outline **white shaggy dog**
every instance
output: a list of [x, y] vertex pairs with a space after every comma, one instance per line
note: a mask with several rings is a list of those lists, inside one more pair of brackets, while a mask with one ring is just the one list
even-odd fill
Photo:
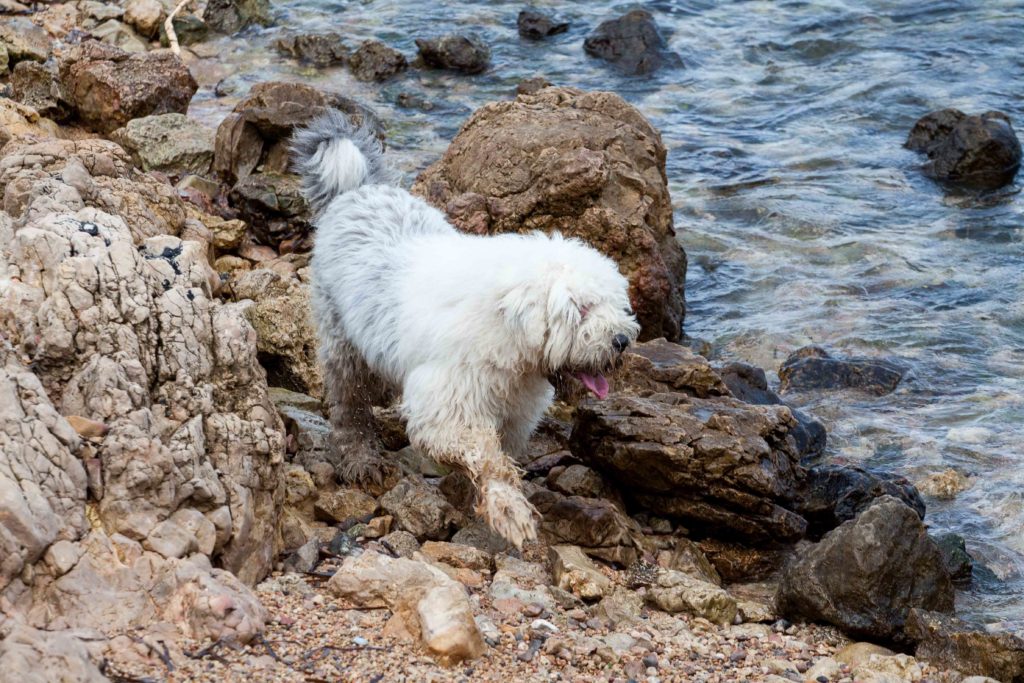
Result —
[[307, 196], [318, 220], [312, 262], [314, 307], [336, 448], [345, 455], [338, 476], [356, 485], [380, 480], [389, 465], [383, 461], [372, 425], [371, 403], [389, 388], [402, 391], [401, 409], [411, 443], [438, 461], [462, 468], [479, 491], [477, 511], [491, 527], [518, 547], [536, 537], [535, 510], [522, 493], [520, 474], [512, 457], [524, 453], [530, 436], [553, 397], [549, 376], [556, 373], [572, 374], [601, 399], [609, 388], [603, 375], [639, 331], [627, 294], [627, 283], [614, 262], [579, 241], [541, 234], [476, 236], [458, 232], [439, 211], [395, 185], [383, 162], [381, 143], [366, 129], [355, 129], [341, 113], [332, 110], [295, 135], [293, 150]]

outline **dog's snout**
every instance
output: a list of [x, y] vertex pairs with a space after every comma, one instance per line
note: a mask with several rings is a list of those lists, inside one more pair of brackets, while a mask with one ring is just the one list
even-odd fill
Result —
[[621, 353], [628, 347], [630, 342], [628, 336], [620, 333], [615, 335], [612, 339], [612, 345], [616, 352]]

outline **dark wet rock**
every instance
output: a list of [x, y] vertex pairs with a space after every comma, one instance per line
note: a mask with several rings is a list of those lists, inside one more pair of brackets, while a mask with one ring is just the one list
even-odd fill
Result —
[[477, 36], [470, 34], [454, 34], [431, 39], [415, 39], [420, 57], [427, 66], [452, 70], [470, 74], [476, 74], [485, 71], [490, 64], [490, 48]]
[[348, 98], [298, 83], [268, 82], [255, 85], [250, 92], [221, 123], [216, 132], [213, 172], [232, 187], [229, 197], [232, 204], [250, 224], [253, 235], [263, 244], [277, 248], [285, 240], [295, 240], [292, 251], [304, 251], [311, 247], [309, 210], [299, 189], [299, 178], [290, 172], [289, 140], [293, 129], [310, 121], [328, 108], [335, 108], [347, 114], [358, 125], [367, 120], [380, 131], [380, 124], [370, 110]]
[[24, 60], [30, 60], [38, 62], [45, 62], [50, 54], [51, 40], [46, 31], [26, 17], [14, 17], [6, 16], [0, 23], [0, 45], [6, 53], [9, 66], [13, 66]]
[[588, 401], [579, 406], [570, 444], [573, 455], [613, 481], [635, 506], [658, 515], [682, 520], [690, 529], [762, 543], [793, 541], [802, 537], [808, 523], [792, 509], [802, 475], [794, 439], [795, 420], [786, 406], [752, 406], [727, 395], [714, 394], [728, 391], [705, 359], [678, 345], [658, 340], [633, 347], [623, 355], [622, 367], [615, 377], [614, 393], [602, 402]]
[[922, 167], [925, 174], [937, 180], [970, 187], [993, 188], [1012, 182], [1020, 166], [1022, 154], [1021, 145], [1009, 118], [1001, 112], [992, 111], [977, 115], [968, 115], [956, 109], [946, 109], [930, 113], [916, 122], [905, 144], [908, 149], [928, 155], [929, 161]]
[[[554, 230], [583, 240], [616, 261], [630, 283], [630, 299], [642, 326], [641, 339], [679, 339], [685, 306], [683, 291], [687, 259], [676, 237], [665, 173], [665, 149], [659, 134], [639, 112], [615, 94], [553, 87], [509, 101], [491, 103], [477, 110], [454, 139], [442, 159], [422, 173], [412, 190], [446, 213], [459, 230], [479, 234]], [[510, 178], [515, 178], [515, 191], [510, 191]]]
[[[757, 405], [787, 405], [775, 392], [768, 388], [767, 378], [763, 369], [740, 362], [734, 362], [722, 367], [719, 371], [722, 379], [734, 397], [746, 402]], [[823, 453], [827, 442], [827, 433], [824, 425], [812, 416], [790, 406], [791, 411], [799, 426], [792, 432], [799, 451], [804, 458], [817, 456]]]
[[812, 345], [797, 350], [788, 357], [779, 369], [782, 392], [816, 390], [852, 389], [880, 396], [894, 391], [904, 375], [904, 369], [888, 360], [872, 358], [835, 358], [820, 346]]
[[192, 173], [204, 175], [210, 171], [214, 150], [214, 131], [182, 114], [172, 113], [133, 119], [124, 127], [110, 133], [111, 139], [118, 143], [131, 155], [134, 162], [145, 171], [155, 170], [174, 175]]
[[[277, 246], [283, 241], [307, 236], [311, 228], [308, 206], [302, 193], [300, 180], [293, 174], [261, 173], [247, 176], [236, 184], [229, 193], [229, 201], [239, 212], [240, 217], [249, 223], [251, 233], [262, 244]], [[311, 249], [312, 243], [299, 245], [299, 252]]]
[[857, 517], [825, 535], [819, 543], [798, 550], [782, 572], [776, 600], [780, 613], [790, 619], [809, 619], [833, 624], [855, 637], [905, 642], [904, 625], [911, 608], [942, 612], [953, 612], [954, 589], [938, 546], [931, 538], [917, 513], [900, 500], [888, 496], [880, 499]]
[[11, 83], [14, 99], [36, 110], [40, 115], [58, 122], [68, 118], [71, 109], [61, 98], [56, 69], [52, 66], [32, 61], [21, 61], [16, 64], [11, 75]]
[[678, 55], [668, 51], [651, 14], [645, 10], [635, 9], [618, 18], [602, 22], [584, 41], [584, 50], [590, 55], [604, 60], [613, 64], [624, 73], [631, 75], [641, 75], [650, 74], [662, 67], [682, 66]]
[[553, 84], [542, 76], [537, 76], [524, 80], [517, 84], [516, 91], [516, 95], [533, 95], [545, 88], [549, 87]]
[[973, 572], [974, 562], [967, 550], [964, 538], [954, 533], [945, 533], [933, 537], [941, 552], [945, 566], [955, 584], [959, 586], [967, 586], [971, 583]]
[[567, 496], [538, 486], [528, 493], [528, 499], [536, 507], [542, 518], [539, 528], [541, 539], [547, 544], [566, 544], [580, 546], [586, 554], [627, 567], [637, 560], [642, 538], [639, 526], [611, 502], [603, 499], [586, 498], [579, 496]]
[[412, 534], [419, 540], [447, 540], [462, 519], [461, 515], [454, 509], [437, 488], [417, 476], [410, 476], [403, 479], [379, 500], [382, 509], [394, 517], [398, 526]]
[[550, 36], [566, 32], [570, 23], [557, 21], [545, 13], [532, 9], [525, 9], [520, 12], [517, 18], [517, 26], [520, 37], [537, 40]]
[[925, 504], [915, 487], [905, 479], [891, 474], [873, 472], [852, 466], [838, 465], [825, 465], [808, 469], [797, 500], [796, 509], [808, 522], [808, 536], [816, 539], [844, 522], [855, 518], [878, 498], [885, 496], [891, 496], [901, 501], [915, 511], [922, 520], [925, 514]]
[[416, 109], [426, 112], [433, 111], [436, 107], [435, 103], [420, 94], [407, 92], [400, 92], [396, 97], [396, 104], [400, 107], [408, 109]]
[[326, 67], [345, 63], [349, 59], [350, 52], [339, 34], [332, 32], [326, 33], [310, 33], [287, 35], [274, 41], [274, 47], [281, 54], [318, 67]]
[[988, 676], [1004, 683], [1024, 683], [1024, 640], [1009, 633], [992, 633], [978, 629], [950, 615], [914, 609], [908, 617], [906, 627], [909, 638], [917, 643], [916, 657], [940, 668], [954, 669], [967, 675]]
[[[210, 37], [210, 28], [207, 23], [194, 14], [184, 13], [176, 16], [172, 22], [179, 44], [183, 46], [192, 45], [203, 42]], [[164, 23], [161, 22], [159, 34], [161, 46], [166, 47], [170, 46]]]
[[349, 67], [355, 77], [361, 81], [384, 81], [406, 69], [408, 65], [406, 58], [401, 52], [390, 47], [379, 41], [369, 40], [363, 43], [350, 58]]
[[204, 18], [210, 29], [222, 33], [231, 34], [252, 25], [268, 26], [273, 24], [270, 0], [209, 0], [204, 13]]
[[698, 543], [699, 548], [725, 583], [735, 583], [766, 580], [778, 571], [785, 561], [788, 551], [780, 548], [754, 548], [734, 542], [711, 538], [705, 538]]
[[108, 133], [124, 125], [132, 119], [155, 114], [174, 113], [185, 113], [192, 97], [198, 87], [187, 68], [178, 56], [164, 51], [141, 54], [132, 54], [111, 46], [95, 42], [87, 42], [71, 49], [59, 62], [59, 73], [61, 92], [83, 124], [98, 132]]

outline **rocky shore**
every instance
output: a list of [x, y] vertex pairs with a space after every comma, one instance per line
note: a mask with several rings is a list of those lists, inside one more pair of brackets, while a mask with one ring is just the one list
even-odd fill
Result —
[[[293, 681], [560, 680], [1019, 683], [1024, 680], [1024, 639], [957, 620], [954, 598], [975, 573], [962, 538], [929, 532], [924, 498], [911, 482], [888, 474], [827, 461], [825, 425], [786, 402], [800, 392], [892, 393], [906, 372], [899, 363], [800, 348], [779, 367], [781, 397], [770, 388], [763, 370], [743, 363], [715, 364], [683, 343], [687, 257], [676, 238], [662, 137], [640, 112], [616, 94], [552, 86], [541, 79], [473, 112], [442, 156], [415, 179], [411, 189], [473, 234], [554, 229], [583, 239], [620, 263], [642, 328], [641, 343], [626, 353], [606, 401], [584, 399], [565, 387], [521, 462], [528, 496], [542, 515], [540, 542], [516, 553], [472, 517], [472, 488], [464, 475], [430, 462], [409, 445], [394, 405], [374, 406], [378, 432], [402, 472], [381, 490], [361, 491], [338, 484], [309, 309], [310, 214], [288, 162], [291, 132], [328, 107], [374, 126], [386, 145], [389, 122], [353, 98], [300, 83], [269, 81], [254, 84], [213, 130], [188, 115], [206, 39], [275, 20], [264, 0], [215, 0], [188, 7], [171, 20], [181, 54], [166, 46], [173, 3], [154, 0], [26, 5], [6, 0], [0, 24], [0, 193], [0, 679], [16, 681]], [[939, 181], [989, 186], [1011, 180], [1020, 162], [1020, 145], [1006, 115], [945, 110], [922, 118], [906, 143], [930, 158], [923, 172]], [[318, 66], [345, 65], [360, 82], [377, 83], [425, 68], [475, 74], [490, 68], [490, 49], [469, 33], [432, 36], [408, 56], [377, 40], [353, 46], [336, 34], [292, 34], [275, 45], [282, 55]], [[637, 10], [597, 25], [581, 51], [627, 74], [686, 67], [665, 45], [651, 14]], [[518, 32], [532, 42], [567, 31], [566, 22], [530, 8], [519, 15]], [[931, 497], [967, 484], [941, 477], [922, 486]]]

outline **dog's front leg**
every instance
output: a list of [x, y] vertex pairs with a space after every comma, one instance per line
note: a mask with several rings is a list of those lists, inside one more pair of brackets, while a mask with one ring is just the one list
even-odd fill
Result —
[[497, 427], [499, 420], [492, 412], [500, 402], [479, 388], [489, 386], [481, 378], [461, 376], [466, 372], [461, 368], [424, 367], [411, 374], [403, 392], [403, 411], [407, 419], [407, 430], [411, 443], [438, 461], [458, 467], [468, 475], [479, 493], [479, 500], [476, 510], [491, 528], [520, 549], [525, 541], [536, 539], [536, 511], [522, 492], [520, 474], [513, 460], [503, 451]]

